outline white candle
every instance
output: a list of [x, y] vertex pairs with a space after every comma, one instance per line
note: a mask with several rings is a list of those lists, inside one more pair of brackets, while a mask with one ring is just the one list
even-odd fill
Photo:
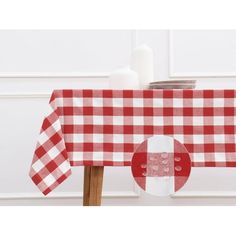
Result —
[[149, 84], [149, 83], [153, 81], [153, 75], [154, 71], [153, 66], [153, 50], [149, 47], [147, 45], [143, 44], [143, 45], [138, 46], [133, 52], [131, 56], [131, 60], [130, 65], [131, 63], [131, 69], [137, 72], [138, 74], [139, 79], [141, 88], [147, 88]]
[[109, 88], [114, 89], [139, 89], [140, 87], [138, 76], [138, 74], [134, 71], [129, 68], [130, 67], [124, 67], [126, 68], [121, 68], [112, 72], [110, 75], [109, 82]]

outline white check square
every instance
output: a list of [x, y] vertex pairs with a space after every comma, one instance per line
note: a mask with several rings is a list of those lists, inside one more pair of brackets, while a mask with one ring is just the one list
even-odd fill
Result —
[[93, 142], [96, 143], [103, 143], [104, 141], [104, 135], [102, 134], [93, 134]]
[[184, 120], [183, 117], [184, 116], [173, 116], [173, 119], [174, 125], [181, 125], [179, 126], [183, 125]]
[[81, 97], [82, 98], [79, 97], [75, 97], [77, 98], [73, 98], [73, 107], [83, 107], [83, 98]]
[[225, 143], [225, 135], [223, 134], [215, 134], [214, 137], [214, 142], [215, 144], [220, 143]]
[[123, 125], [124, 123], [124, 117], [122, 116], [113, 116], [113, 124], [116, 125]]
[[133, 107], [144, 107], [143, 100], [144, 99], [136, 98], [134, 99], [133, 100]]
[[122, 134], [113, 134], [113, 142], [116, 143], [124, 143], [124, 135]]
[[74, 116], [73, 119], [73, 123], [76, 125], [80, 125], [84, 124], [84, 117], [80, 115], [81, 116]]
[[54, 146], [54, 147], [51, 148], [48, 152], [48, 154], [51, 158], [52, 159], [56, 158], [60, 153], [58, 149]]
[[84, 139], [84, 134], [80, 133], [76, 133], [78, 134], [72, 134], [73, 136], [73, 142], [76, 143], [83, 143]]
[[203, 126], [204, 124], [204, 117], [202, 116], [194, 116], [192, 117], [193, 121], [193, 125], [196, 126]]
[[[56, 100], [57, 104], [56, 102], [57, 106], [59, 106], [63, 107], [64, 106], [64, 102], [66, 98], [62, 98], [61, 97], [57, 98], [57, 102]], [[77, 104], [76, 103], [76, 105], [77, 105]]]
[[114, 108], [115, 107], [124, 107], [124, 99], [122, 98], [113, 98], [112, 103]]
[[84, 153], [82, 152], [72, 152], [72, 157], [74, 158], [71, 158], [75, 161], [82, 161], [83, 159]]
[[193, 143], [196, 144], [204, 144], [204, 135], [198, 134], [200, 135], [197, 134], [192, 136], [193, 138]]
[[68, 161], [64, 161], [64, 162], [60, 164], [59, 168], [62, 173], [64, 174], [68, 171], [70, 170], [70, 165]]
[[93, 161], [103, 161], [104, 159], [104, 153], [102, 152], [95, 152], [93, 155]]
[[154, 98], [153, 101], [153, 107], [162, 108], [163, 106], [163, 99], [158, 98]]
[[43, 180], [46, 184], [46, 185], [50, 187], [50, 186], [56, 182], [56, 179], [52, 176], [54, 175], [50, 174], [45, 178]]
[[204, 102], [203, 98], [196, 98], [192, 100], [193, 106], [194, 107], [203, 107], [204, 106]]
[[214, 125], [222, 125], [223, 127], [224, 123], [224, 117], [222, 116], [214, 116], [213, 119]]
[[136, 125], [144, 125], [144, 117], [142, 116], [133, 116], [133, 124]]
[[101, 116], [93, 116], [93, 124], [96, 125], [103, 125], [104, 124], [104, 120], [102, 119], [105, 117]]
[[226, 158], [225, 153], [215, 153], [215, 154], [214, 158], [216, 162], [225, 162], [226, 160]]
[[214, 97], [213, 102], [214, 107], [225, 107], [224, 98], [215, 98]]
[[173, 99], [173, 108], [182, 107], [183, 107], [183, 99], [182, 99], [177, 98]]
[[103, 107], [103, 98], [95, 98], [91, 101], [93, 102], [93, 107]]
[[42, 164], [41, 160], [37, 160], [32, 166], [32, 167], [35, 172], [39, 172], [41, 169], [45, 167], [43, 163]]
[[42, 132], [39, 136], [38, 142], [41, 144], [44, 144], [47, 140], [48, 142], [48, 137], [45, 132]]
[[114, 153], [113, 154], [113, 161], [118, 161], [116, 162], [120, 161], [124, 161], [124, 153], [120, 152], [116, 152]]
[[160, 116], [154, 116], [153, 118], [153, 122], [155, 126], [163, 126], [164, 124], [164, 117]]
[[53, 128], [53, 131], [56, 132], [60, 130], [61, 130], [61, 125], [60, 120], [56, 120], [52, 125], [51, 127], [48, 127], [49, 130]]
[[205, 162], [205, 154], [203, 153], [196, 153], [192, 154], [193, 156], [193, 161], [196, 162]]

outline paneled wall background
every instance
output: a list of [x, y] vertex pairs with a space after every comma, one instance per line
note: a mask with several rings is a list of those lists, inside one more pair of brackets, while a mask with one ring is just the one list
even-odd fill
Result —
[[[84, 31], [67, 31], [0, 31], [0, 162], [0, 205], [28, 205], [33, 204], [62, 205], [82, 204], [83, 168], [73, 168], [73, 175], [46, 198], [39, 192], [28, 177], [28, 173], [42, 120], [45, 112], [51, 91], [58, 88], [108, 88], [108, 74], [116, 68], [127, 65], [133, 48], [138, 44], [145, 43], [154, 49], [155, 57], [155, 80], [194, 78], [198, 79], [198, 88], [229, 88], [236, 87], [236, 31], [186, 31], [148, 30]], [[236, 204], [236, 168], [193, 168], [189, 180], [184, 188], [172, 197], [160, 198], [150, 196], [139, 190], [132, 179], [129, 167], [120, 167], [114, 168], [106, 167], [105, 172], [103, 205], [171, 205]]]

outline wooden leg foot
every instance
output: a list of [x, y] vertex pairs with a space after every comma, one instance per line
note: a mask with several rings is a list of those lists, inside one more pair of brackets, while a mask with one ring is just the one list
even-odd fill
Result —
[[103, 177], [104, 167], [102, 166], [85, 166], [84, 169], [84, 181], [83, 200], [83, 206], [99, 206], [101, 205], [102, 185], [103, 181]]

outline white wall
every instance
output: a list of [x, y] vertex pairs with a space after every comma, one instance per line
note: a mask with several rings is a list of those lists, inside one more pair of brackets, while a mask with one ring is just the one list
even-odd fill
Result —
[[[0, 31], [0, 109], [1, 113], [0, 132], [0, 204], [47, 204], [51, 205], [60, 204], [81, 204], [83, 168], [73, 168], [73, 175], [61, 185], [47, 198], [43, 197], [29, 179], [28, 172], [36, 142], [38, 134], [51, 91], [56, 88], [107, 88], [108, 73], [115, 68], [128, 64], [130, 54], [135, 45], [142, 43], [148, 43], [155, 51], [155, 79], [160, 80], [178, 78], [197, 78], [199, 82], [198, 88], [225, 87], [232, 87], [236, 85], [236, 42], [236, 31], [153, 31], [133, 31]], [[161, 198], [152, 197], [140, 191], [135, 185], [131, 176], [129, 167], [106, 167], [105, 172], [103, 205], [137, 205], [222, 204], [236, 204], [236, 168], [196, 168], [192, 170], [191, 176], [186, 186], [173, 197]]]

